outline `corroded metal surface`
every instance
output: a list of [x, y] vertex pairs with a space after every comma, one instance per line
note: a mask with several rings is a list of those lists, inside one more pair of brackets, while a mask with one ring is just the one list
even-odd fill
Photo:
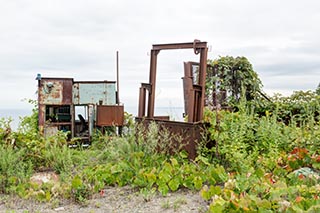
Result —
[[64, 105], [72, 104], [72, 89], [73, 79], [65, 78], [42, 78], [39, 83], [38, 96], [39, 94], [39, 104]]
[[[170, 134], [170, 147], [167, 147], [171, 153], [180, 151], [185, 150], [188, 154], [189, 159], [196, 159], [196, 151], [199, 143], [201, 142], [204, 128], [204, 124], [199, 122], [197, 123], [180, 122], [164, 120], [145, 118], [136, 118], [136, 122], [143, 123], [146, 128], [150, 123], [155, 122], [159, 127], [159, 132], [164, 131], [168, 131]], [[161, 140], [158, 141], [161, 142]]]
[[39, 113], [38, 117], [39, 127], [40, 132], [46, 135], [51, 135], [59, 129], [55, 126], [51, 127], [46, 121], [49, 120], [46, 115], [46, 106], [51, 105], [49, 106], [53, 106], [72, 105], [72, 90], [73, 78], [43, 78], [38, 81], [38, 95]]
[[96, 125], [99, 126], [122, 126], [124, 122], [124, 106], [118, 105], [98, 105], [97, 108], [97, 118]]

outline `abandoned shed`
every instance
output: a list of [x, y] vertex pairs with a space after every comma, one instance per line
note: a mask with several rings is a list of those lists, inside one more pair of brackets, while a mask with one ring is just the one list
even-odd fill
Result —
[[86, 144], [90, 143], [91, 137], [95, 129], [99, 129], [103, 131], [105, 127], [112, 127], [117, 126], [120, 130], [124, 120], [124, 106], [119, 103], [117, 96], [116, 85], [116, 81], [74, 81], [73, 78], [42, 78], [38, 74], [38, 95], [39, 115], [38, 120], [40, 132], [46, 136], [53, 135], [59, 131], [66, 131], [70, 132], [69, 139], [77, 137]]

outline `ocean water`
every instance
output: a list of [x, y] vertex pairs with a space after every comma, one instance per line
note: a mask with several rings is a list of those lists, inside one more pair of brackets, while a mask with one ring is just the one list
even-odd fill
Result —
[[[170, 118], [170, 120], [177, 121], [183, 121], [183, 119], [184, 107], [155, 107], [155, 116], [169, 116]], [[137, 107], [128, 107], [124, 106], [124, 110], [129, 113], [135, 116], [137, 115], [138, 109]]]
[[16, 130], [17, 129], [20, 122], [20, 118], [22, 117], [31, 115], [31, 109], [1, 109], [0, 107], [0, 118], [3, 118], [7, 120], [10, 119], [12, 120], [10, 124], [11, 128], [14, 130]]
[[[11, 119], [12, 119], [11, 123], [11, 127], [14, 131], [18, 128], [20, 122], [20, 118], [22, 117], [31, 115], [31, 109], [1, 109], [0, 107], [0, 118]], [[183, 107], [156, 107], [155, 110], [155, 115], [158, 116], [170, 116], [170, 120], [179, 121], [183, 121], [183, 117], [184, 109]], [[124, 110], [134, 116], [136, 116], [138, 111], [137, 107], [128, 107], [124, 106]]]

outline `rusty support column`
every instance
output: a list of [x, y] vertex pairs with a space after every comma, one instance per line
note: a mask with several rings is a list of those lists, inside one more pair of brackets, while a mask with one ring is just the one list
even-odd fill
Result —
[[148, 108], [147, 117], [149, 118], [153, 118], [154, 116], [155, 98], [156, 80], [157, 56], [160, 50], [151, 50], [150, 69], [150, 73], [149, 82], [150, 86], [148, 100]]
[[194, 106], [195, 100], [194, 102], [195, 95], [194, 97], [193, 81], [192, 66], [192, 62], [185, 62], [184, 65], [184, 71], [185, 71], [183, 80], [184, 92], [185, 111], [188, 117], [188, 122], [193, 122], [194, 118]]
[[146, 99], [145, 101], [146, 95], [146, 89], [141, 86], [139, 92], [139, 102], [138, 117], [144, 117], [145, 115], [145, 109]]
[[191, 98], [190, 98], [192, 91], [192, 86], [193, 82], [192, 79], [192, 75], [190, 72], [190, 62], [184, 62], [184, 77], [181, 79], [183, 79], [184, 97], [184, 108], [185, 112], [188, 117], [188, 122], [189, 120], [190, 112], [189, 108], [190, 106], [190, 102], [193, 102]]
[[207, 52], [208, 50], [206, 46], [205, 48], [201, 48], [200, 57], [200, 61], [199, 78], [200, 82], [199, 83], [201, 87], [201, 101], [197, 102], [200, 103], [200, 104], [198, 108], [198, 116], [196, 119], [196, 121], [201, 121], [203, 117], [203, 113], [205, 102], [205, 84], [206, 78], [207, 60]]

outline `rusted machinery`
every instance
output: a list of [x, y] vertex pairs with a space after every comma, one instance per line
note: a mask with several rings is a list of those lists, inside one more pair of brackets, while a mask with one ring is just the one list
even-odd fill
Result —
[[[139, 122], [143, 122], [146, 126], [151, 122], [156, 122], [163, 129], [167, 129], [172, 134], [181, 136], [182, 141], [173, 141], [174, 147], [170, 148], [184, 148], [192, 159], [196, 157], [196, 146], [201, 137], [202, 125], [201, 119], [202, 120], [205, 101], [205, 85], [207, 65], [207, 43], [196, 40], [193, 42], [187, 43], [159, 44], [153, 45], [151, 52], [149, 83], [142, 83], [140, 88], [139, 99], [138, 117], [135, 119]], [[197, 70], [196, 72], [192, 72], [192, 64], [193, 62], [185, 63], [185, 75], [183, 79], [185, 104], [185, 113], [187, 116], [187, 122], [170, 121], [168, 116], [154, 116], [156, 80], [157, 66], [157, 56], [161, 50], [174, 50], [176, 49], [193, 49], [194, 54], [200, 54]]]
[[116, 85], [116, 81], [74, 81], [73, 78], [42, 78], [39, 74], [37, 77], [38, 82], [39, 128], [40, 132], [46, 136], [54, 135], [58, 131], [66, 131], [70, 132], [70, 139], [76, 137], [86, 144], [90, 143], [91, 137], [95, 128], [101, 129], [103, 132], [104, 127], [117, 126], [120, 130], [124, 121], [124, 106], [119, 104], [117, 96]]

